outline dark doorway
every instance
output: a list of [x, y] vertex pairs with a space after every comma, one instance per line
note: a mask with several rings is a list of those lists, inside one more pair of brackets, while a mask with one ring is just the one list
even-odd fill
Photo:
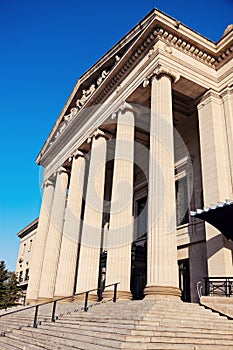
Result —
[[131, 291], [134, 299], [143, 299], [144, 295], [144, 289], [146, 285], [147, 259], [147, 201], [147, 197], [144, 197], [136, 202], [136, 228], [135, 226], [136, 235], [135, 239], [132, 245], [131, 264]]
[[183, 259], [185, 260], [180, 260], [178, 261], [179, 269], [179, 286], [181, 290], [182, 294], [182, 298], [181, 296], [182, 301], [187, 302], [191, 302], [190, 285], [190, 274], [189, 259]]
[[102, 294], [104, 290], [105, 286], [106, 274], [106, 269], [107, 255], [107, 251], [101, 251], [100, 256], [99, 276], [98, 287], [98, 292], [97, 292], [99, 300], [102, 300]]

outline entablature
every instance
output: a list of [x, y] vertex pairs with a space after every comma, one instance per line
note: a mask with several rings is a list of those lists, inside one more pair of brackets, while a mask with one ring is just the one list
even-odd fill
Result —
[[[37, 159], [37, 163], [47, 167], [51, 159], [51, 154], [55, 155], [59, 153], [61, 148], [61, 144], [70, 144], [71, 127], [77, 131], [74, 132], [80, 136], [80, 131], [89, 130], [88, 115], [87, 109], [95, 105], [99, 105], [105, 103], [119, 103], [119, 99], [122, 101], [130, 96], [129, 90], [124, 82], [130, 85], [130, 91], [140, 85], [141, 73], [145, 74], [151, 70], [153, 65], [155, 66], [162, 57], [166, 65], [173, 67], [175, 62], [175, 67], [179, 74], [186, 75], [192, 80], [198, 77], [196, 83], [202, 85], [203, 76], [207, 78], [203, 85], [203, 92], [210, 86], [206, 86], [207, 82], [212, 80], [215, 85], [210, 87], [217, 90], [217, 80], [216, 73], [219, 64], [222, 60], [227, 61], [233, 54], [233, 50], [232, 41], [227, 38], [223, 38], [222, 42], [216, 44], [205, 38], [174, 19], [164, 14], [157, 10], [153, 10], [147, 17], [116, 45], [86, 73], [80, 78], [75, 88], [65, 106], [49, 137], [41, 151]], [[192, 63], [191, 67], [185, 66], [185, 56], [190, 58]], [[221, 53], [221, 59], [219, 62], [218, 55], [217, 44]], [[180, 57], [176, 56], [176, 51], [181, 52], [184, 56]], [[194, 65], [198, 60], [199, 70]], [[195, 69], [195, 77], [193, 77], [193, 69]], [[83, 127], [87, 121], [87, 128]], [[93, 122], [93, 118], [89, 118]]]

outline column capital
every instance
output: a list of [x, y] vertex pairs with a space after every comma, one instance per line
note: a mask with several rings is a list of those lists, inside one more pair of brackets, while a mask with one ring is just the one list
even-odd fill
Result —
[[197, 104], [197, 109], [199, 110], [203, 108], [206, 105], [213, 101], [220, 104], [222, 103], [220, 95], [215, 91], [211, 89], [209, 89], [201, 98], [201, 99], [198, 105]]
[[163, 76], [166, 76], [170, 78], [172, 82], [177, 82], [180, 78], [180, 74], [177, 72], [169, 68], [164, 65], [159, 63], [151, 73], [146, 77], [145, 78], [143, 82], [143, 87], [147, 87], [150, 83], [150, 80], [153, 78], [159, 79]]
[[98, 128], [93, 132], [94, 133], [90, 135], [87, 140], [87, 143], [91, 143], [91, 142], [93, 138], [97, 139], [101, 137], [105, 138], [107, 141], [110, 137], [107, 133], [102, 130]]
[[75, 151], [71, 154], [69, 158], [69, 162], [70, 162], [74, 159], [73, 158], [77, 159], [75, 158], [81, 157], [85, 157], [85, 154], [81, 151], [79, 149], [75, 149], [77, 150]]
[[233, 87], [228, 86], [226, 87], [220, 91], [220, 95], [222, 98], [226, 98], [225, 97], [233, 95]]
[[61, 166], [54, 172], [53, 176], [54, 174], [54, 178], [57, 174], [66, 173], [68, 174], [68, 171], [65, 167]]
[[53, 178], [48, 178], [50, 179], [45, 179], [42, 184], [42, 188], [44, 188], [50, 186], [54, 186], [55, 184], [55, 182]]
[[131, 104], [125, 101], [122, 101], [122, 102], [114, 112], [112, 113], [111, 118], [111, 119], [115, 119], [117, 116], [119, 112], [121, 112], [125, 113], [127, 111], [131, 111], [135, 116], [137, 113], [136, 108]]

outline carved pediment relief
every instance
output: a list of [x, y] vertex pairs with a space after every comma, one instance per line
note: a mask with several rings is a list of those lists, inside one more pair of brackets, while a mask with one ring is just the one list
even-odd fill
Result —
[[[133, 65], [136, 65], [143, 55], [147, 52], [149, 60], [153, 60], [157, 53], [153, 48], [156, 38], [165, 44], [165, 51], [171, 55], [174, 49], [183, 52], [190, 57], [204, 64], [216, 69], [221, 62], [232, 57], [233, 47], [228, 42], [221, 50], [221, 56], [214, 43], [207, 40], [180, 23], [173, 19], [156, 10], [154, 10], [123, 38], [105, 55], [79, 79], [78, 83], [74, 89], [43, 148], [37, 160], [38, 164], [46, 152], [56, 141], [63, 133], [74, 118], [78, 118], [79, 113], [88, 105], [93, 104], [97, 105], [101, 103], [115, 90], [117, 93], [121, 88], [121, 83]], [[149, 83], [146, 80], [145, 84]]]

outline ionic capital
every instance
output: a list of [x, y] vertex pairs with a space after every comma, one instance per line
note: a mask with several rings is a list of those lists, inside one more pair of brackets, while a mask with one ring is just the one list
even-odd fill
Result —
[[68, 175], [68, 171], [65, 167], [61, 166], [58, 168], [59, 169], [55, 171], [53, 175], [54, 175], [55, 178], [56, 176], [57, 175], [63, 173], [67, 173]]
[[49, 179], [44, 180], [42, 184], [42, 188], [44, 188], [50, 186], [54, 186], [55, 184], [55, 183], [54, 179], [49, 178]]
[[78, 149], [73, 153], [71, 154], [69, 158], [69, 162], [71, 162], [73, 159], [74, 157], [75, 159], [79, 157], [83, 157], [86, 155]]
[[150, 83], [151, 78], [155, 77], [156, 79], [160, 79], [161, 77], [166, 76], [170, 78], [172, 82], [177, 82], [180, 78], [180, 74], [177, 72], [167, 67], [162, 64], [158, 64], [154, 70], [146, 77], [145, 78], [143, 82], [143, 87], [147, 87]]
[[110, 138], [109, 135], [102, 130], [101, 131], [98, 127], [93, 133], [92, 135], [88, 137], [87, 142], [87, 143], [91, 143], [91, 142], [93, 138], [97, 139], [101, 137], [105, 138], [107, 140]]
[[119, 107], [112, 113], [111, 118], [111, 119], [115, 119], [117, 116], [119, 112], [121, 112], [125, 113], [126, 111], [130, 111], [135, 115], [137, 113], [135, 107], [129, 103], [125, 101], [123, 101]]

